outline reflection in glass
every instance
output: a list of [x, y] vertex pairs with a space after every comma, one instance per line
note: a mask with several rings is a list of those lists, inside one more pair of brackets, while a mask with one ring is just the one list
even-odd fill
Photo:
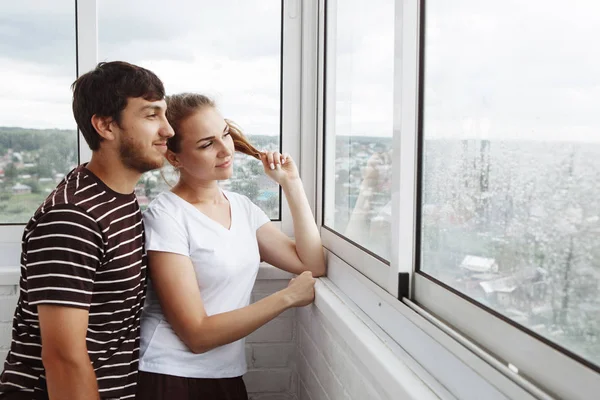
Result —
[[[595, 363], [600, 365], [600, 185], [600, 123], [597, 117], [600, 95], [597, 72], [600, 67], [600, 52], [588, 40], [600, 34], [595, 18], [597, 7], [594, 1], [576, 1], [566, 14], [561, 3], [544, 1], [521, 3], [460, 1], [451, 3], [436, 0], [426, 2], [425, 71], [424, 82], [421, 270], [520, 324]], [[540, 6], [548, 11], [540, 15]]]
[[[386, 260], [390, 259], [392, 142], [393, 131], [394, 51], [394, 0], [379, 0], [369, 3], [362, 1], [337, 1], [334, 15], [328, 17], [330, 27], [327, 33], [328, 51], [326, 65], [327, 84], [330, 88], [326, 100], [329, 123], [326, 146], [335, 149], [326, 151], [329, 157], [325, 161], [330, 179], [325, 185], [326, 194], [325, 225]], [[328, 185], [333, 179], [336, 185]]]
[[[223, 115], [237, 123], [257, 148], [267, 150], [279, 150], [280, 121], [281, 1], [177, 1], [166, 7], [164, 2], [159, 0], [129, 1], [104, 0], [98, 3], [99, 23], [99, 57], [100, 61], [123, 60], [151, 69], [163, 80], [167, 94], [186, 92], [198, 92], [212, 97]], [[273, 219], [279, 219], [279, 188], [264, 173], [259, 161], [236, 153], [233, 177], [220, 185], [225, 189], [236, 191], [247, 196]], [[140, 205], [143, 209], [157, 194], [170, 188], [157, 170], [145, 174], [137, 185], [136, 192]], [[162, 173], [172, 185], [177, 179], [168, 165]]]

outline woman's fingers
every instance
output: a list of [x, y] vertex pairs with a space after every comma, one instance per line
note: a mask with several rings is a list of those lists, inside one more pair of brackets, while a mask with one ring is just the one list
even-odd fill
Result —
[[271, 170], [277, 169], [277, 167], [285, 164], [291, 160], [291, 156], [287, 153], [282, 153], [275, 151], [266, 151], [261, 155], [261, 159], [263, 156], [266, 163]]
[[268, 151], [270, 152], [266, 152], [268, 164], [271, 170], [273, 170], [282, 164], [282, 155], [278, 152], [274, 152]]
[[269, 166], [272, 171], [275, 168], [273, 156], [273, 152], [269, 151], [266, 152], [267, 163]]
[[280, 167], [281, 163], [281, 154], [278, 152], [273, 152], [273, 157], [275, 165], [275, 167]]

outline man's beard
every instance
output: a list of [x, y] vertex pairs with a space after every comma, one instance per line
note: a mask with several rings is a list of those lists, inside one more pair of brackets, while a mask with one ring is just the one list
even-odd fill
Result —
[[122, 143], [119, 150], [120, 156], [123, 163], [126, 166], [141, 173], [142, 173], [163, 167], [164, 158], [157, 159], [153, 159], [149, 156], [145, 156], [144, 152], [142, 152], [133, 140], [128, 136]]

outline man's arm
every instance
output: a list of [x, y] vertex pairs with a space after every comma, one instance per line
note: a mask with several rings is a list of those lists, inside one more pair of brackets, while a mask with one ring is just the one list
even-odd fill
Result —
[[38, 305], [38, 311], [42, 343], [42, 361], [45, 369], [48, 391], [50, 400], [65, 400], [69, 399], [96, 400], [100, 398], [98, 390], [97, 379], [87, 352], [86, 335], [88, 324], [88, 310], [54, 305]]

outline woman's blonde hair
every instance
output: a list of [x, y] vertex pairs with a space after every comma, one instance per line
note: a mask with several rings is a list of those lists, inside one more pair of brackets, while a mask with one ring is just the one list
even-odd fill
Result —
[[[181, 140], [180, 129], [182, 122], [200, 109], [207, 107], [211, 107], [216, 108], [214, 101], [205, 95], [193, 93], [182, 93], [173, 95], [166, 96], [167, 108], [166, 116], [175, 133], [175, 135], [167, 140], [167, 148], [175, 153], [179, 153], [181, 149]], [[261, 152], [252, 145], [244, 135], [239, 127], [231, 120], [225, 119], [234, 143], [235, 150], [253, 157], [260, 160]]]

